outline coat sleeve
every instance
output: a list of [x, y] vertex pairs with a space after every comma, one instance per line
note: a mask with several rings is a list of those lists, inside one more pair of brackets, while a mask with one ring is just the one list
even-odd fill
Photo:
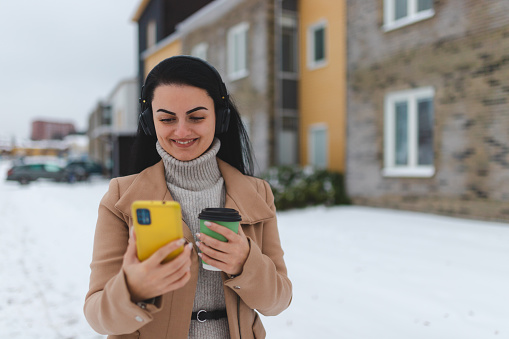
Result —
[[273, 212], [273, 217], [251, 226], [257, 228], [254, 232], [256, 240], [248, 236], [250, 247], [250, 251], [242, 272], [239, 276], [226, 281], [225, 284], [238, 294], [244, 303], [251, 308], [255, 309], [264, 315], [271, 316], [279, 314], [289, 306], [292, 298], [292, 285], [287, 275], [287, 269], [283, 257], [284, 253], [281, 246], [277, 224], [273, 194], [267, 182], [264, 181], [259, 190], [259, 194], [264, 194], [266, 202]]
[[86, 296], [84, 308], [85, 317], [93, 329], [99, 333], [116, 335], [132, 333], [152, 320], [152, 314], [160, 309], [160, 299], [155, 305], [149, 304], [135, 304], [131, 300], [124, 273], [122, 269], [123, 256], [127, 248], [129, 233], [129, 227], [123, 215], [114, 206], [120, 197], [118, 179], [113, 179], [110, 183], [109, 189], [101, 201], [98, 212], [98, 219], [95, 232], [92, 262], [90, 266], [91, 270], [89, 290]]

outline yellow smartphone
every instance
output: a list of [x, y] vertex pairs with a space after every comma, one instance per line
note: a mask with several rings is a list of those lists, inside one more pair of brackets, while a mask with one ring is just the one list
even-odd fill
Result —
[[[140, 201], [134, 201], [131, 207], [136, 237], [137, 254], [140, 261], [145, 260], [160, 248], [168, 243], [183, 237], [182, 220], [180, 204], [174, 201]], [[162, 262], [168, 262], [180, 254], [184, 250], [182, 246], [169, 254]]]

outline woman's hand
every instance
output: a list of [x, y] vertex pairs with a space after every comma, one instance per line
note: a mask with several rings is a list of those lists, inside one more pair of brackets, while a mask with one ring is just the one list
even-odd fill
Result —
[[190, 254], [192, 250], [192, 244], [184, 245], [184, 251], [170, 262], [162, 263], [168, 254], [172, 252], [185, 243], [184, 239], [177, 240], [169, 243], [162, 247], [147, 259], [142, 262], [137, 258], [136, 241], [135, 235], [133, 230], [131, 230], [128, 247], [124, 256], [123, 265], [123, 270], [126, 276], [127, 285], [130, 292], [132, 301], [137, 302], [156, 297], [184, 286], [189, 280], [191, 275], [190, 271], [191, 263], [191, 259]]
[[197, 244], [201, 251], [199, 255], [206, 263], [219, 269], [230, 275], [237, 275], [242, 273], [243, 267], [249, 253], [249, 243], [240, 225], [238, 234], [225, 227], [212, 222], [205, 222], [205, 224], [209, 229], [222, 235], [229, 241], [223, 242], [201, 233], [196, 234], [200, 240]]

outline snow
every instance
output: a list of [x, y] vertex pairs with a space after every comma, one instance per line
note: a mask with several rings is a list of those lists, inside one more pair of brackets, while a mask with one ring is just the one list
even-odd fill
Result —
[[[416, 213], [352, 206], [329, 207], [317, 207], [278, 213], [279, 227], [289, 273], [294, 289], [294, 298], [289, 308], [277, 317], [262, 317], [269, 339], [308, 338], [312, 337], [357, 339], [386, 338], [398, 339], [443, 338], [509, 338], [509, 224], [460, 219]], [[9, 164], [4, 160], [0, 165], [0, 239], [2, 243], [0, 252], [0, 311], [0, 338], [105, 338], [90, 329], [81, 311], [88, 287], [89, 269], [98, 204], [108, 185], [106, 180], [72, 184], [45, 182], [36, 182], [24, 187], [4, 180]]]

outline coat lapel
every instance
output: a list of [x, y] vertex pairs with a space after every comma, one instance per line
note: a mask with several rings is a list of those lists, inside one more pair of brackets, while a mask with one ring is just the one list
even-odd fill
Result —
[[259, 195], [266, 190], [262, 187], [257, 187], [263, 185], [262, 181], [245, 175], [232, 166], [218, 158], [218, 162], [219, 168], [225, 181], [226, 193], [225, 207], [238, 210], [242, 218], [241, 224], [254, 224], [274, 217], [274, 213], [267, 204], [266, 196]]
[[[273, 217], [274, 213], [267, 204], [266, 200], [266, 196], [259, 195], [264, 192], [264, 188], [259, 186], [263, 185], [261, 181], [244, 175], [232, 166], [218, 158], [217, 160], [219, 168], [225, 182], [226, 194], [225, 207], [238, 210], [242, 218], [242, 223], [247, 224], [253, 224]], [[131, 218], [131, 204], [137, 200], [164, 200], [168, 201], [173, 200], [171, 194], [167, 188], [164, 169], [164, 163], [161, 161], [138, 174], [134, 180], [126, 190], [115, 205], [117, 209], [129, 218]], [[192, 238], [189, 228], [185, 226], [184, 231], [186, 238]]]
[[[139, 200], [156, 200], [173, 201], [171, 194], [167, 188], [164, 170], [164, 163], [161, 161], [141, 172], [136, 177], [132, 183], [114, 206], [131, 220], [132, 220], [131, 206], [134, 201]], [[183, 228], [184, 236], [189, 242], [193, 242], [193, 238], [190, 229], [183, 220]]]

